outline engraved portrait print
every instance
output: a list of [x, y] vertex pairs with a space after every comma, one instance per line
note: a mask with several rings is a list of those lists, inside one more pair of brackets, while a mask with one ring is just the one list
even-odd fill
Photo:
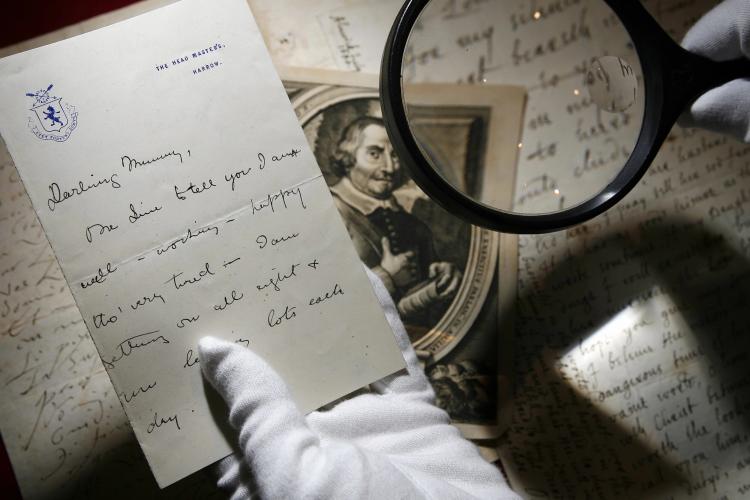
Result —
[[[445, 211], [427, 197], [409, 177], [394, 151], [383, 124], [377, 92], [373, 90], [321, 85], [291, 85], [287, 81], [287, 89], [306, 135], [359, 257], [384, 282], [394, 301], [412, 342], [436, 391], [439, 405], [448, 411], [454, 422], [493, 425], [496, 419], [493, 368], [496, 362], [496, 307], [483, 307], [490, 291], [497, 294], [497, 287], [493, 286], [498, 242], [495, 233], [468, 225]], [[464, 155], [464, 168], [474, 176], [481, 166], [470, 162], [478, 156]], [[434, 129], [438, 135], [457, 131], [443, 126]], [[477, 333], [464, 339], [474, 322]], [[468, 127], [469, 134], [481, 132], [481, 128]], [[448, 122], [448, 127], [461, 126], [461, 121]], [[455, 349], [463, 339], [463, 349]]]

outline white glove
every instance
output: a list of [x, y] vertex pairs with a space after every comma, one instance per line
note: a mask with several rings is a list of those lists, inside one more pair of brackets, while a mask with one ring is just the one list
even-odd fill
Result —
[[[683, 47], [690, 51], [718, 61], [725, 61], [750, 56], [750, 0], [725, 0], [699, 20], [697, 24], [687, 33], [682, 43]], [[732, 135], [746, 142], [750, 142], [750, 79], [737, 79], [711, 90], [699, 97], [681, 117], [679, 123], [683, 126], [696, 126]]]
[[235, 500], [257, 494], [262, 498], [279, 499], [313, 498], [317, 499], [464, 498], [519, 498], [508, 486], [498, 469], [481, 458], [475, 446], [461, 436], [457, 429], [449, 424], [448, 415], [434, 405], [434, 393], [421, 368], [391, 299], [381, 281], [368, 270], [368, 274], [407, 363], [407, 370], [385, 378], [371, 385], [372, 391], [341, 402], [329, 411], [313, 412], [305, 417], [296, 408], [282, 379], [265, 361], [246, 348], [210, 337], [202, 339], [199, 345], [199, 358], [203, 374], [222, 396], [230, 408], [229, 421], [239, 432], [239, 450], [219, 463], [219, 487], [228, 491]]

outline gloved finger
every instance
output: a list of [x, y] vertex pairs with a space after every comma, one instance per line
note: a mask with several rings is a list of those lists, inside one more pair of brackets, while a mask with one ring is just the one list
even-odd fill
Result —
[[750, 58], [750, 3], [746, 0], [725, 0], [701, 18], [688, 32], [682, 42], [682, 46], [690, 51], [718, 61], [723, 61], [735, 59], [745, 56]]
[[248, 349], [236, 344], [205, 336], [199, 343], [198, 349], [201, 368], [205, 377], [226, 401], [230, 410], [230, 423], [239, 433], [239, 446], [246, 460], [251, 466], [262, 489], [266, 480], [276, 485], [278, 477], [290, 471], [303, 470], [313, 462], [321, 460], [319, 438], [308, 427], [304, 418], [290, 397], [287, 386], [278, 374], [264, 360]]
[[407, 374], [398, 373], [371, 384], [372, 389], [380, 393], [394, 392], [399, 393], [411, 393], [428, 400], [434, 400], [434, 393], [420, 365], [393, 300], [380, 279], [366, 266], [364, 266], [376, 296], [385, 314], [387, 321], [391, 328], [407, 365]]
[[732, 135], [746, 142], [750, 142], [750, 80], [735, 80], [709, 91], [697, 99], [681, 117], [678, 122], [681, 126], [688, 127], [698, 126], [709, 130]]
[[[323, 446], [318, 435], [312, 431], [290, 398], [288, 390], [282, 379], [265, 361], [249, 350], [233, 343], [207, 337], [198, 342], [199, 357], [203, 373], [230, 405], [230, 423], [240, 431], [239, 442], [244, 461], [250, 465], [262, 497], [270, 498], [385, 498], [389, 491], [396, 491], [398, 497], [411, 498], [419, 495], [410, 479], [393, 466], [388, 456], [377, 454], [367, 454], [351, 443], [344, 441], [332, 441]], [[229, 472], [241, 473], [241, 465], [235, 472], [230, 462]], [[383, 482], [380, 477], [389, 478]]]
[[258, 496], [256, 485], [251, 472], [248, 466], [240, 456], [233, 454], [216, 463], [211, 469], [212, 476], [213, 475], [218, 488], [225, 492], [231, 500], [247, 499], [251, 499]]

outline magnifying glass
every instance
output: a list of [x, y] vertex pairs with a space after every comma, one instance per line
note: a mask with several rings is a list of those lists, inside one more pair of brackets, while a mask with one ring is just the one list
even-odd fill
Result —
[[[688, 52], [675, 43], [637, 0], [572, 0], [548, 2], [519, 0], [408, 0], [403, 6], [389, 34], [382, 63], [380, 89], [384, 120], [394, 148], [418, 185], [442, 207], [474, 224], [503, 232], [540, 233], [562, 229], [589, 220], [615, 205], [637, 184], [648, 168], [681, 112], [702, 93], [733, 79], [750, 76], [750, 63], [746, 59], [718, 63]], [[509, 120], [503, 110], [518, 110], [515, 128], [506, 124], [502, 138], [485, 134], [483, 139], [465, 142], [459, 155], [444, 154], [447, 134], [429, 134], [424, 117], [424, 95], [438, 89], [445, 109], [475, 109], [478, 88], [497, 97], [487, 123]], [[496, 191], [511, 184], [516, 188], [512, 203], [498, 198]], [[499, 149], [484, 163], [476, 161], [492, 148]], [[477, 189], [476, 176], [492, 182]], [[456, 134], [469, 134], [457, 126]]]

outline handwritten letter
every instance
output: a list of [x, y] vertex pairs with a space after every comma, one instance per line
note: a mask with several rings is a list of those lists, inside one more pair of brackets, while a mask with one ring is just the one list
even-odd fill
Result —
[[250, 348], [264, 357], [284, 376], [301, 411], [311, 410], [402, 367], [403, 361], [364, 275], [246, 5], [240, 0], [185, 0], [120, 24], [0, 61], [0, 127], [108, 373], [160, 486], [165, 486], [231, 452], [209, 408], [196, 351], [197, 339], [210, 333]]

